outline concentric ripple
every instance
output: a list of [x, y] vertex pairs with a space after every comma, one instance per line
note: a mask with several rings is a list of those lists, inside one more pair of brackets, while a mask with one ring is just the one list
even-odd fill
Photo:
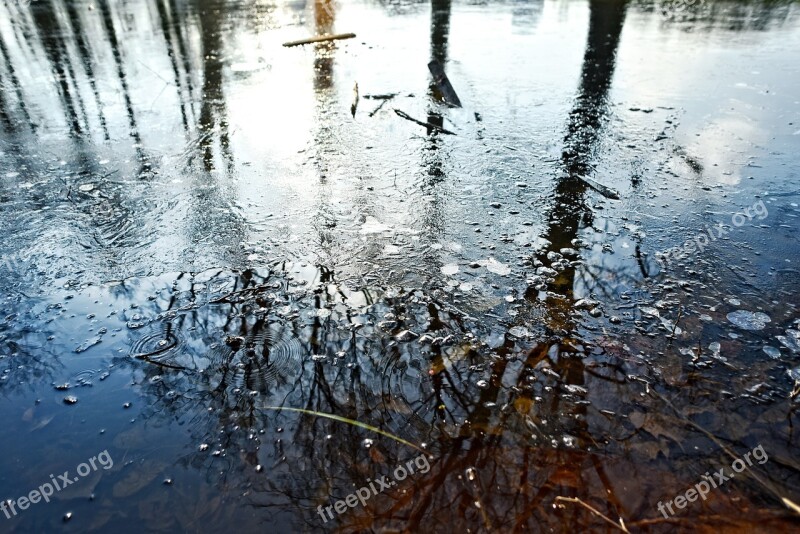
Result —
[[220, 344], [209, 352], [209, 356], [221, 369], [226, 385], [242, 391], [263, 393], [275, 387], [286, 383], [300, 372], [302, 355], [306, 352], [299, 339], [289, 330], [278, 325], [272, 325], [264, 330], [247, 336], [241, 346], [234, 349]]
[[182, 353], [185, 343], [180, 334], [170, 322], [164, 323], [153, 323], [134, 331], [137, 338], [133, 343], [129, 352], [131, 357], [170, 366], [180, 367], [175, 360]]

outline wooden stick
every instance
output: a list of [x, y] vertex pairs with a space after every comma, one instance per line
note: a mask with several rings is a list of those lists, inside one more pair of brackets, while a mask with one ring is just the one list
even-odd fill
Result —
[[353, 100], [351, 104], [351, 113], [354, 119], [355, 117], [358, 105], [359, 97], [358, 83], [356, 82], [353, 89]]
[[388, 100], [394, 98], [399, 93], [386, 93], [384, 94], [367, 94], [362, 97], [366, 99], [383, 100]]
[[385, 100], [381, 100], [381, 102], [373, 111], [369, 113], [369, 117], [373, 117], [376, 113], [381, 110], [388, 100], [384, 99]]
[[430, 129], [443, 133], [443, 134], [456, 135], [455, 133], [445, 129], [437, 125], [428, 122], [424, 122], [416, 119], [404, 112], [395, 108], [394, 107], [394, 112], [400, 117], [415, 123], [419, 125], [424, 126]]
[[357, 34], [351, 33], [341, 33], [343, 34], [322, 35], [314, 37], [283, 43], [283, 47], [290, 47], [323, 42], [329, 42], [329, 41], [355, 38]]

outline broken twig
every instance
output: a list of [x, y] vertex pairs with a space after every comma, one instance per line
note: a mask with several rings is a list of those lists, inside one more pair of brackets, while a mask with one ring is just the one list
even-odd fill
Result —
[[384, 99], [385, 100], [381, 100], [380, 104], [372, 111], [369, 113], [369, 117], [373, 117], [377, 112], [381, 110], [388, 100]]
[[445, 129], [437, 125], [428, 122], [424, 122], [416, 119], [404, 112], [393, 107], [394, 112], [400, 117], [415, 123], [419, 125], [424, 126], [432, 130], [440, 132], [444, 134], [452, 135], [456, 135], [455, 133]]
[[386, 93], [384, 94], [368, 94], [363, 96], [363, 98], [367, 99], [380, 100], [389, 100], [394, 98], [399, 93]]
[[344, 33], [340, 34], [329, 34], [283, 43], [283, 47], [291, 47], [303, 45], [346, 39], [354, 38], [357, 36], [353, 33]]
[[601, 184], [590, 178], [586, 177], [577, 176], [577, 178], [596, 191], [602, 195], [607, 198], [616, 200], [620, 200], [620, 196], [618, 192], [613, 189]]
[[356, 82], [353, 89], [353, 100], [351, 104], [351, 113], [354, 119], [355, 117], [358, 105], [359, 97], [358, 83]]

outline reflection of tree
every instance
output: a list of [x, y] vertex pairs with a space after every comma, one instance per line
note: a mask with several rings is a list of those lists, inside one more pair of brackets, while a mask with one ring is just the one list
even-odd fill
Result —
[[199, 119], [199, 128], [205, 135], [201, 137], [201, 148], [206, 171], [210, 171], [215, 168], [212, 147], [212, 143], [217, 134], [222, 158], [229, 172], [233, 171], [233, 160], [230, 148], [230, 135], [228, 131], [228, 120], [225, 97], [223, 90], [223, 60], [221, 20], [224, 15], [218, 10], [199, 4], [197, 8], [203, 53], [203, 80], [201, 109]]
[[630, 5], [635, 9], [647, 12], [656, 12], [662, 17], [665, 24], [675, 25], [687, 31], [721, 29], [727, 31], [764, 31], [784, 23], [789, 19], [791, 11], [791, 2], [775, 2], [768, 0], [760, 0], [743, 2], [704, 0], [633, 0]]
[[[563, 446], [584, 448], [592, 443], [585, 405], [555, 392], [546, 395], [549, 403], [534, 402], [534, 390], [527, 384], [545, 368], [557, 377], [555, 388], [572, 392], [586, 384], [585, 370], [578, 342], [568, 339], [573, 327], [570, 317], [576, 268], [570, 265], [560, 270], [550, 287], [555, 294], [544, 301], [545, 324], [555, 336], [551, 341], [535, 345], [521, 353], [512, 337], [495, 350], [490, 379], [475, 400], [461, 404], [467, 423], [460, 427], [458, 446], [448, 445], [437, 462], [438, 472], [411, 511], [411, 529], [418, 528], [437, 515], [435, 509], [457, 503], [460, 516], [471, 517], [489, 530], [510, 526], [507, 519], [514, 518], [518, 529], [540, 515], [540, 510], [557, 495], [574, 495], [572, 488], [563, 488], [553, 479], [543, 478], [529, 492], [517, 487], [511, 480], [526, 480], [531, 463], [544, 462], [552, 474], [581, 481], [587, 460], [581, 453], [561, 450]], [[597, 0], [590, 3], [590, 22], [579, 92], [569, 118], [563, 161], [566, 176], [557, 181], [546, 237], [550, 245], [541, 255], [541, 261], [550, 264], [546, 253], [573, 247], [581, 227], [591, 220], [591, 213], [585, 203], [585, 184], [579, 178], [587, 174], [594, 147], [600, 137], [607, 96], [614, 68], [614, 58], [625, 14], [625, 1], [611, 2]], [[555, 435], [564, 439], [551, 453], [543, 455], [534, 449], [524, 450], [522, 459], [505, 456], [499, 448], [503, 437], [517, 429], [520, 422], [531, 425], [529, 430], [540, 439]], [[439, 486], [451, 473], [466, 473], [474, 478], [446, 504]], [[448, 397], [455, 402], [458, 398], [442, 386], [453, 379], [453, 372], [442, 372], [432, 382], [438, 398]], [[524, 354], [522, 366], [509, 365], [509, 359], [515, 353]], [[488, 498], [486, 491], [490, 487], [495, 491], [506, 491], [502, 498]], [[500, 403], [510, 408], [498, 416], [495, 407]], [[452, 385], [452, 391], [464, 390], [464, 382]], [[595, 465], [594, 471], [603, 477], [602, 469]]]
[[[35, 126], [27, 108], [27, 104], [22, 91], [22, 87], [18, 78], [14, 64], [11, 60], [5, 39], [0, 31], [0, 59], [7, 73], [8, 79], [7, 83], [1, 70], [0, 73], [0, 81], [5, 85], [11, 86], [17, 99], [17, 103], [24, 119], [24, 123], [34, 130]], [[3, 123], [4, 128], [12, 134], [16, 128], [16, 124], [5, 91], [0, 91], [0, 119]]]
[[[337, 520], [347, 530], [397, 526], [408, 531], [468, 526], [491, 531], [586, 528], [579, 515], [550, 510], [555, 495], [602, 495], [622, 514], [614, 489], [604, 458], [586, 451], [626, 425], [589, 408], [580, 387], [602, 389], [610, 405], [632, 395], [624, 381], [629, 368], [583, 361], [589, 349], [576, 340], [572, 311], [576, 281], [587, 268], [553, 260], [593, 221], [583, 177], [590, 174], [594, 150], [600, 141], [626, 3], [622, 0], [591, 0], [588, 36], [578, 92], [568, 120], [561, 166], [565, 174], [556, 183], [545, 236], [550, 244], [538, 257], [543, 266], [557, 267], [549, 297], [528, 294], [531, 313], [540, 311], [551, 338], [532, 345], [508, 334], [492, 349], [483, 343], [491, 329], [422, 290], [379, 296], [347, 293], [334, 270], [321, 266], [314, 280], [290, 280], [279, 265], [269, 274], [248, 271], [196, 279], [190, 272], [179, 276], [167, 298], [145, 299], [140, 288], [117, 284], [115, 298], [140, 304], [137, 312], [181, 335], [172, 368], [141, 358], [118, 358], [116, 364], [135, 370], [136, 384], [148, 401], [142, 417], [154, 423], [169, 421], [187, 430], [192, 442], [183, 459], [225, 490], [245, 488], [247, 502], [290, 523], [319, 528], [316, 506], [341, 497], [416, 454], [359, 428], [309, 416], [267, 410], [276, 405], [336, 414], [373, 425], [418, 443], [426, 443], [434, 457], [431, 470]], [[196, 18], [178, 10], [173, 0], [154, 0], [179, 99], [184, 130], [196, 118], [202, 138], [187, 151], [202, 155], [206, 180], [214, 181], [215, 142], [228, 166], [232, 161], [224, 81], [225, 19], [228, 10], [194, 3]], [[328, 170], [334, 114], [321, 109], [334, 101], [334, 56], [329, 44], [315, 47], [313, 81], [320, 110], [314, 139], [320, 180]], [[86, 123], [74, 94], [74, 71], [52, 20], [39, 18], [42, 43], [49, 50], [47, 60], [61, 77], [56, 83], [66, 118], [76, 132]], [[446, 178], [440, 140], [434, 133], [426, 140], [425, 187], [436, 200], [426, 205], [425, 222], [431, 241], [440, 237], [444, 222], [439, 186]], [[136, 102], [128, 95], [128, 77], [109, 2], [100, 0], [98, 26], [112, 49], [114, 73], [123, 94], [131, 135], [138, 135]], [[431, 24], [431, 58], [447, 64], [451, 0], [433, 0]], [[215, 191], [198, 195], [193, 234], [231, 222], [227, 215], [213, 216], [229, 197]], [[328, 219], [328, 189], [320, 188], [320, 248], [335, 250], [335, 221]], [[331, 0], [315, 0], [315, 26], [317, 33], [332, 32], [335, 14]], [[17, 92], [19, 112], [13, 111], [10, 95], [0, 91], [0, 122], [12, 129], [24, 102]], [[99, 71], [90, 54], [94, 39], [75, 43], [86, 75], [92, 78]], [[199, 117], [193, 117], [193, 76], [203, 76]], [[17, 88], [8, 51], [0, 47], [4, 78]], [[49, 377], [56, 358], [33, 361], [34, 372]], [[86, 142], [80, 155], [82, 168], [93, 174], [91, 146]], [[202, 44], [202, 59], [190, 57], [190, 42]], [[423, 336], [412, 342], [396, 338], [408, 329]], [[291, 350], [291, 366], [277, 366], [283, 350]], [[434, 102], [429, 103], [429, 121], [443, 120]], [[221, 280], [229, 284], [224, 292], [207, 289]], [[111, 195], [104, 205], [122, 204], [124, 199]], [[243, 239], [242, 225], [234, 228], [235, 241]], [[131, 329], [132, 340], [144, 331]], [[70, 18], [77, 32], [79, 19]]]
[[[155, 0], [160, 25], [162, 34], [167, 47], [167, 53], [169, 57], [173, 75], [173, 82], [177, 90], [180, 106], [182, 123], [188, 137], [189, 134], [189, 118], [187, 112], [188, 105], [184, 97], [183, 78], [180, 63], [181, 58], [185, 58], [185, 53], [182, 36], [182, 26], [176, 24], [172, 19], [172, 14], [175, 10], [171, 10], [166, 0]], [[189, 101], [192, 97], [191, 77], [188, 72], [185, 75], [187, 80]], [[173, 29], [176, 33], [173, 37]]]
[[82, 113], [83, 104], [77, 86], [74, 69], [68, 56], [66, 43], [63, 37], [63, 31], [55, 14], [56, 10], [52, 0], [44, 0], [31, 5], [31, 9], [34, 25], [53, 71], [53, 75], [60, 100], [63, 107], [67, 124], [72, 133], [79, 135], [83, 132], [84, 128], [81, 124], [81, 114], [86, 120], [85, 109]]
[[137, 121], [133, 103], [130, 94], [124, 59], [114, 23], [110, 6], [107, 0], [97, 0], [105, 36], [109, 44], [115, 64], [117, 75], [121, 88], [129, 125], [129, 134], [134, 142], [134, 147], [140, 164], [139, 175], [146, 178], [151, 170], [151, 165], [142, 145], [142, 140]]
[[[0, 322], [0, 395], [10, 397], [27, 391], [35, 392], [39, 383], [58, 380], [65, 366], [59, 359], [61, 353], [48, 338], [50, 317], [45, 320], [29, 312], [20, 312], [3, 318]], [[3, 306], [9, 306], [12, 298], [16, 300], [19, 298], [7, 296]], [[20, 310], [25, 307], [17, 301], [15, 309]], [[25, 296], [26, 305], [31, 306], [31, 300]]]
[[[560, 255], [563, 249], [574, 248], [580, 229], [592, 223], [592, 213], [585, 201], [587, 184], [581, 179], [591, 173], [591, 158], [601, 135], [604, 117], [607, 111], [607, 98], [614, 70], [615, 56], [624, 20], [626, 1], [601, 1], [590, 2], [590, 21], [578, 95], [569, 116], [562, 160], [565, 175], [558, 179], [545, 237], [549, 245], [538, 256], [543, 265], [552, 266], [552, 260], [548, 258], [549, 252]], [[567, 298], [557, 300], [571, 306], [573, 288], [575, 283], [576, 267], [571, 264], [558, 267], [559, 272], [551, 286], [555, 292]]]
[[[333, 72], [335, 43], [328, 43], [314, 44], [314, 87], [317, 92], [325, 92], [333, 87]], [[335, 9], [334, 0], [314, 0], [314, 28], [317, 35], [323, 35], [332, 33], [335, 19]]]
[[97, 109], [99, 122], [104, 135], [105, 140], [110, 140], [110, 136], [108, 130], [106, 120], [103, 111], [103, 105], [101, 101], [95, 73], [95, 68], [86, 28], [84, 27], [82, 19], [78, 11], [78, 3], [67, 1], [65, 5], [71, 27], [72, 33], [75, 37], [79, 57], [95, 100], [95, 105]]

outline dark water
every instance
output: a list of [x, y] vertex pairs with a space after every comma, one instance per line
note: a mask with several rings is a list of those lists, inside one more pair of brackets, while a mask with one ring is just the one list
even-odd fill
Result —
[[[3, 262], [0, 336], [1, 498], [16, 500], [93, 458], [96, 466], [48, 499], [0, 519], [2, 531], [247, 531], [513, 532], [522, 531], [791, 531], [800, 525], [791, 504], [800, 502], [796, 389], [800, 386], [800, 155], [800, 7], [793, 2], [447, 1], [268, 2], [7, 0], [0, 7], [0, 252]], [[671, 515], [658, 508], [756, 449], [766, 457]], [[331, 519], [319, 511], [416, 459], [417, 473]], [[427, 70], [431, 59], [442, 63], [464, 107], [447, 107]], [[312, 35], [355, 31], [356, 39], [294, 48], [280, 44]], [[450, 136], [399, 117], [394, 109], [457, 134]], [[688, 241], [696, 245], [681, 257], [668, 251]], [[374, 427], [382, 432], [325, 417], [325, 413]], [[353, 118], [354, 83], [360, 98]]]

